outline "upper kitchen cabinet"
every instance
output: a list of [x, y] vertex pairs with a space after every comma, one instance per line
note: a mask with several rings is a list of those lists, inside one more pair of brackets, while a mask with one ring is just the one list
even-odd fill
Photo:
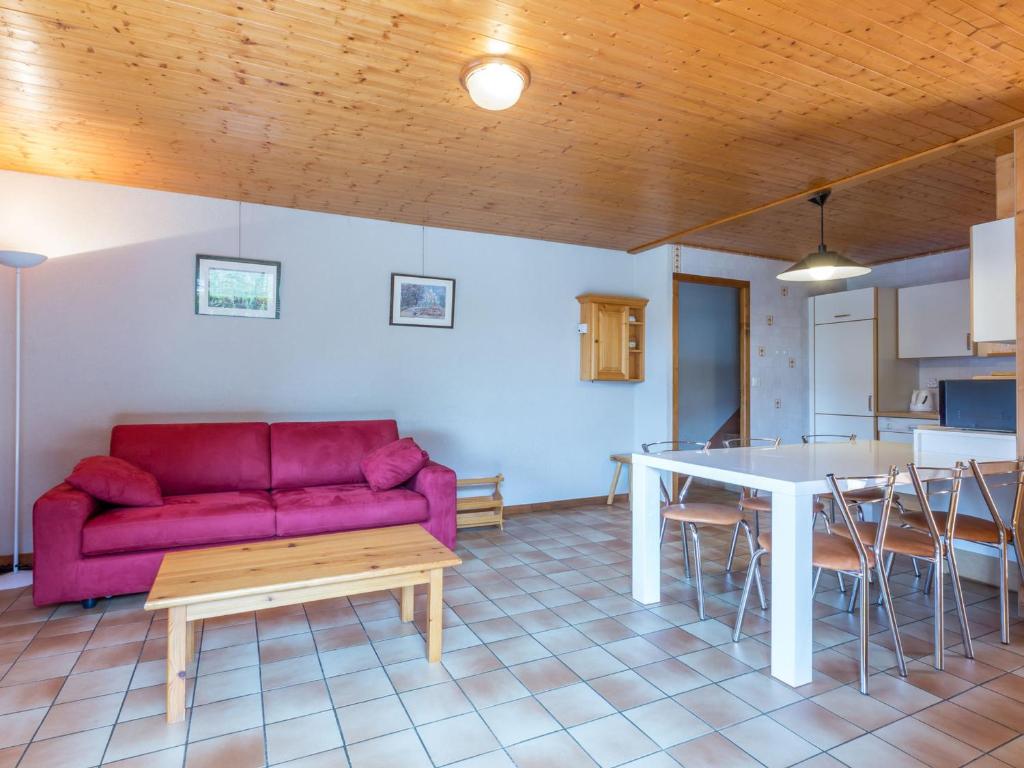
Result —
[[647, 299], [618, 296], [586, 294], [576, 297], [580, 304], [580, 379], [586, 381], [615, 381], [638, 382], [644, 380], [644, 321]]
[[973, 354], [973, 348], [970, 324], [970, 280], [962, 280], [898, 289], [898, 357], [903, 358], [923, 358], [968, 356]]
[[865, 288], [854, 290], [820, 295], [814, 298], [814, 319], [816, 325], [831, 323], [873, 319], [876, 315], [876, 296], [874, 288]]
[[971, 230], [971, 267], [970, 271], [971, 319], [971, 333], [975, 342], [997, 342], [1016, 341], [1015, 254], [1014, 219], [1010, 217], [973, 226]]

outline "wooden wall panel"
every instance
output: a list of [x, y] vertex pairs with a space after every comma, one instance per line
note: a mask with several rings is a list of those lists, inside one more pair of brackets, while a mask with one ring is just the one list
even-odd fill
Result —
[[[227, 0], [82, 0], [0, 0], [0, 167], [26, 171], [388, 219], [627, 249], [791, 194], [820, 181], [841, 177], [1024, 117], [1024, 17], [1014, 4], [990, 0], [877, 3], [873, 0], [587, 0], [494, 0], [485, 4], [430, 0], [278, 0], [262, 3]], [[992, 188], [992, 169], [963, 162], [921, 168], [920, 186], [934, 191], [917, 197], [891, 189], [884, 201], [852, 203], [838, 232], [856, 233], [866, 217], [876, 229], [860, 248], [866, 259], [963, 244], [962, 222], [979, 220], [977, 190]], [[503, 48], [530, 66], [534, 81], [518, 106], [491, 114], [473, 107], [457, 82], [459, 70], [468, 59]], [[756, 225], [701, 233], [700, 243], [787, 258], [804, 231], [803, 217], [781, 218], [771, 238], [758, 238]], [[903, 231], [910, 220], [922, 234]]]

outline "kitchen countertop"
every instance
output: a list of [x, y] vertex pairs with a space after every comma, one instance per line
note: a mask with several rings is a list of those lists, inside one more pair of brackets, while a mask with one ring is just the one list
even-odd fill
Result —
[[909, 418], [931, 420], [938, 420], [940, 415], [936, 412], [923, 412], [901, 411], [878, 411], [877, 416], [884, 418]]

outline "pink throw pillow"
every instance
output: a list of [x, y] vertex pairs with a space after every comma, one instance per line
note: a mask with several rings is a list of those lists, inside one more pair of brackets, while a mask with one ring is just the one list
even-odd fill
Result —
[[81, 460], [66, 479], [67, 483], [99, 500], [119, 506], [160, 506], [163, 502], [160, 486], [154, 475], [124, 460], [109, 456], [93, 456]]
[[418, 473], [429, 460], [429, 455], [424, 451], [410, 438], [402, 438], [374, 450], [365, 456], [360, 463], [361, 469], [371, 489], [375, 491], [388, 490], [404, 483]]

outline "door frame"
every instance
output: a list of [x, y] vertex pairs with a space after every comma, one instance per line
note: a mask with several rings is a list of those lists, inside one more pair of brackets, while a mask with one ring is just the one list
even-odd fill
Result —
[[739, 292], [738, 309], [740, 373], [740, 437], [750, 438], [750, 282], [727, 278], [678, 273], [673, 273], [672, 330], [672, 423], [671, 427], [672, 441], [680, 440], [678, 424], [679, 402], [679, 283], [692, 283], [736, 288]]

